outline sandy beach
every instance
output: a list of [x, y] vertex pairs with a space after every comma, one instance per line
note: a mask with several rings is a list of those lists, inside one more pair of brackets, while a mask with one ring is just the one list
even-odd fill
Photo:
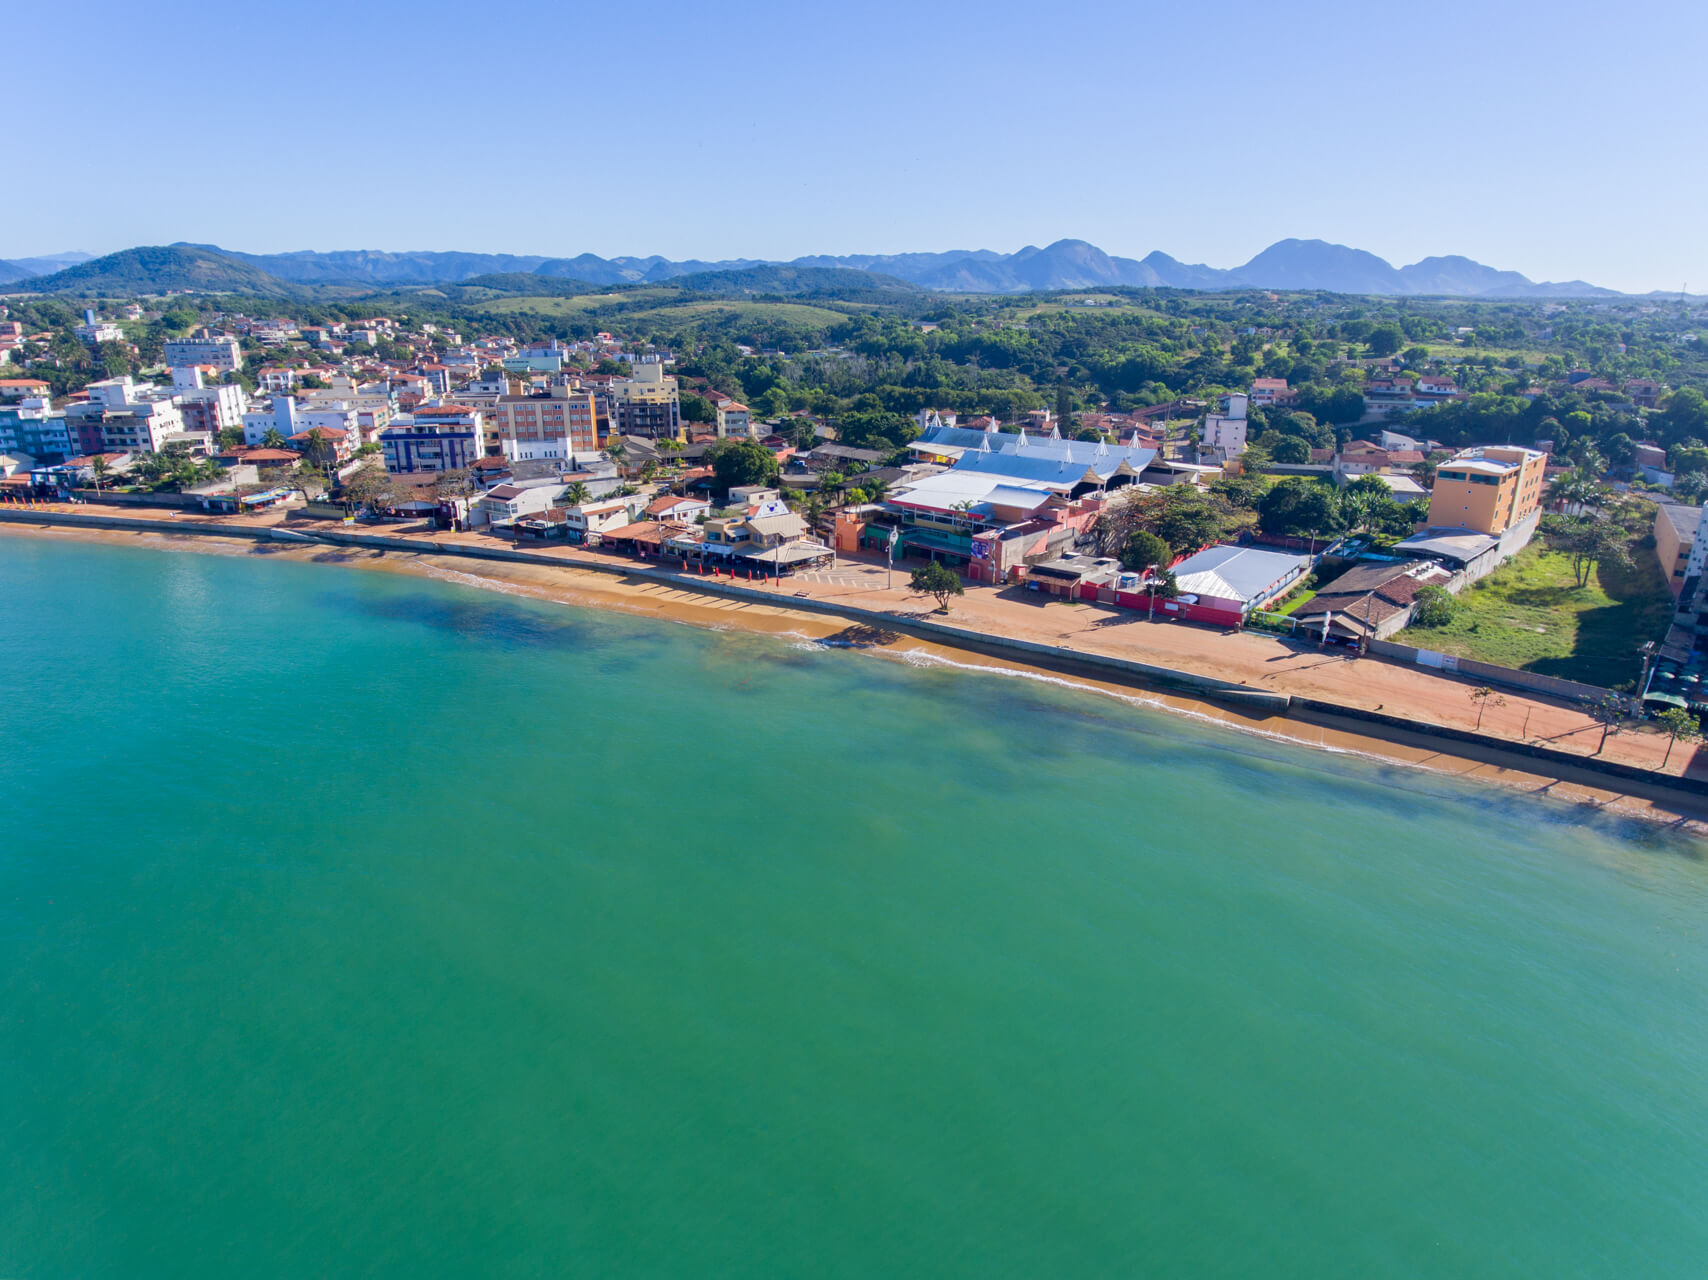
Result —
[[[685, 576], [679, 584], [583, 567], [578, 557], [637, 567], [634, 561], [562, 546], [547, 549], [562, 565], [481, 560], [452, 555], [184, 533], [3, 522], [0, 529], [11, 536], [235, 556], [262, 556], [424, 577], [561, 604], [610, 610], [708, 629], [743, 631], [848, 647], [893, 660], [1043, 679], [1300, 744], [1470, 778], [1708, 835], [1708, 800], [1667, 788], [1561, 767], [1500, 751], [1301, 710], [1285, 715], [1257, 713], [1088, 671], [1056, 670], [942, 644], [894, 630], [789, 606], [797, 591], [859, 607], [926, 616], [931, 608], [897, 586], [885, 590], [883, 566], [839, 560], [837, 571], [783, 583], [775, 606], [713, 594]], [[1263, 689], [1471, 729], [1477, 709], [1463, 691], [1469, 685], [1418, 669], [1289, 646], [1265, 634], [1223, 632], [1064, 602], [1043, 603], [971, 585], [949, 617], [956, 624], [1172, 667]], [[1506, 734], [1527, 721], [1529, 739], [1589, 753], [1600, 731], [1574, 708], [1508, 693], [1501, 704], [1484, 710], [1484, 727]], [[1656, 733], [1625, 733], [1608, 739], [1607, 758], [1654, 769], [1665, 752], [1665, 739]], [[110, 514], [201, 523], [197, 517], [148, 510]], [[1674, 750], [1671, 772], [1697, 771], [1687, 748]], [[435, 540], [486, 541], [481, 535], [440, 535]], [[309, 522], [293, 521], [289, 527], [313, 531]]]

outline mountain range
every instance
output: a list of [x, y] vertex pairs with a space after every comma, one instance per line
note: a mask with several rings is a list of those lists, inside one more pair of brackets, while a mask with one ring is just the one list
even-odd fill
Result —
[[47, 256], [0, 260], [0, 285], [52, 273], [91, 259], [97, 255], [84, 252], [73, 251]]
[[915, 288], [932, 291], [999, 294], [1119, 286], [1220, 290], [1250, 288], [1382, 295], [1502, 298], [1622, 296], [1582, 281], [1536, 283], [1517, 272], [1499, 270], [1460, 256], [1430, 257], [1398, 269], [1373, 253], [1319, 240], [1288, 239], [1274, 243], [1242, 266], [1226, 269], [1183, 263], [1159, 250], [1139, 259], [1113, 256], [1082, 240], [1064, 239], [1042, 248], [1031, 246], [1006, 254], [984, 249], [883, 255], [806, 256], [786, 263], [761, 260], [675, 261], [658, 256], [602, 258], [588, 253], [571, 258], [454, 252], [358, 250], [256, 254], [186, 243], [130, 249], [100, 258], [71, 254], [0, 262], [0, 282], [25, 291], [68, 294], [137, 293], [180, 289], [288, 295], [305, 287], [415, 288], [470, 283], [479, 278], [541, 278], [606, 286], [672, 282], [719, 292], [830, 292], [837, 288]]

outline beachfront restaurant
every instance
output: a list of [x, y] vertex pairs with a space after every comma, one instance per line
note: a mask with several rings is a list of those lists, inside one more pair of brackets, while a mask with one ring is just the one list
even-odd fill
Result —
[[1248, 547], [1222, 545], [1210, 547], [1172, 566], [1179, 594], [1173, 599], [1159, 602], [1158, 612], [1183, 619], [1238, 628], [1249, 611], [1277, 597], [1310, 569], [1312, 558], [1303, 554]]
[[815, 541], [800, 540], [769, 547], [751, 546], [738, 551], [738, 560], [770, 576], [785, 576], [799, 570], [828, 566], [834, 558], [831, 548]]
[[1027, 590], [1066, 599], [1099, 599], [1099, 588], [1113, 589], [1120, 584], [1136, 591], [1141, 575], [1123, 571], [1119, 559], [1081, 555], [1069, 551], [1055, 559], [1027, 566], [1025, 582]]
[[674, 553], [666, 544], [674, 536], [685, 532], [685, 526], [649, 521], [642, 521], [604, 531], [600, 534], [601, 546], [613, 550], [628, 551], [642, 558], [657, 558]]
[[202, 495], [203, 509], [214, 513], [229, 514], [244, 514], [273, 507], [287, 500], [296, 490], [289, 487], [277, 487], [249, 494], [226, 493]]

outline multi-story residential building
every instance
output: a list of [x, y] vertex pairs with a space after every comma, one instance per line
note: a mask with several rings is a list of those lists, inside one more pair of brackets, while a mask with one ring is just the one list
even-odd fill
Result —
[[349, 375], [338, 374], [331, 378], [329, 387], [297, 391], [296, 396], [299, 407], [312, 410], [324, 407], [331, 409], [347, 408], [356, 410], [359, 428], [364, 441], [376, 441], [379, 434], [391, 425], [395, 409], [392, 392], [384, 381], [358, 385]]
[[1438, 465], [1427, 522], [1432, 527], [1468, 529], [1497, 536], [1540, 511], [1547, 455], [1537, 450], [1513, 446], [1481, 446], [1465, 450]]
[[1418, 399], [1428, 401], [1439, 401], [1457, 397], [1460, 393], [1456, 383], [1446, 376], [1425, 374], [1418, 377], [1413, 390]]
[[615, 379], [610, 385], [614, 417], [613, 427], [617, 434], [677, 438], [680, 434], [680, 410], [677, 378], [665, 374], [663, 363], [653, 362], [636, 365], [629, 379]]
[[1202, 443], [1205, 448], [1220, 451], [1225, 458], [1239, 457], [1247, 448], [1248, 414], [1248, 397], [1240, 393], [1233, 393], [1223, 398], [1220, 413], [1206, 416]]
[[98, 319], [96, 312], [92, 308], [84, 311], [85, 322], [74, 329], [75, 335], [82, 341], [92, 347], [104, 342], [121, 341], [125, 338], [123, 331], [118, 325]]
[[1673, 503], [1661, 503], [1657, 505], [1653, 531], [1657, 561], [1673, 595], [1679, 598], [1688, 575], [1689, 563], [1703, 524], [1708, 517], [1708, 504], [1701, 508]]
[[64, 412], [53, 408], [46, 396], [24, 400], [0, 409], [0, 452], [28, 455], [39, 460], [69, 457], [74, 451]]
[[555, 338], [546, 343], [530, 345], [514, 355], [505, 357], [500, 363], [507, 372], [518, 373], [537, 372], [555, 374], [561, 372], [566, 352]]
[[1290, 390], [1287, 379], [1283, 378], [1258, 378], [1253, 381], [1250, 390], [1250, 402], [1252, 406], [1264, 408], [1291, 403], [1296, 394]]
[[417, 371], [426, 381], [433, 394], [444, 396], [450, 393], [452, 382], [452, 370], [447, 364], [434, 362], [421, 365]]
[[634, 516], [633, 499], [619, 497], [585, 502], [568, 508], [567, 521], [571, 542], [586, 542], [589, 534], [600, 534], [611, 529], [623, 527], [630, 523]]
[[569, 459], [575, 452], [590, 453], [599, 449], [595, 395], [590, 391], [559, 383], [542, 395], [505, 394], [498, 397], [486, 416], [486, 441], [488, 454], [500, 454], [514, 461], [542, 459]]
[[291, 366], [265, 366], [258, 370], [256, 376], [259, 390], [277, 395], [290, 392], [295, 386], [303, 371]]
[[[289, 448], [297, 452], [314, 465], [329, 468], [342, 465], [353, 458], [359, 445], [360, 437], [353, 423], [343, 427], [319, 425], [311, 425], [286, 438]], [[325, 410], [315, 414], [300, 415], [304, 417], [327, 417]]]
[[498, 485], [480, 498], [476, 506], [494, 524], [511, 523], [524, 516], [550, 509], [563, 490], [563, 486], [555, 483], [536, 485], [512, 484]]
[[227, 336], [203, 336], [167, 340], [163, 345], [164, 362], [171, 367], [209, 366], [222, 373], [236, 371], [242, 367], [243, 358], [238, 338]]
[[92, 383], [87, 387], [88, 399], [67, 409], [66, 423], [74, 451], [87, 454], [106, 452], [152, 453], [161, 451], [169, 437], [185, 431], [183, 417], [172, 391], [146, 384], [137, 385], [129, 376]]
[[477, 422], [461, 423], [453, 421], [411, 420], [392, 425], [380, 432], [379, 437], [387, 470], [395, 474], [429, 471], [444, 471], [468, 468], [485, 453], [483, 431]]
[[264, 444], [268, 432], [275, 430], [287, 441], [298, 434], [316, 428], [350, 434], [352, 452], [359, 442], [357, 413], [348, 407], [322, 407], [310, 410], [299, 407], [294, 397], [281, 395], [274, 397], [267, 408], [244, 413], [242, 421], [246, 447], [258, 447]]
[[747, 406], [734, 400], [726, 400], [719, 403], [716, 409], [716, 433], [719, 438], [748, 438], [754, 435], [751, 413]]
[[248, 395], [239, 384], [205, 384], [200, 367], [175, 367], [172, 371], [173, 385], [188, 432], [207, 432], [215, 436], [219, 431], [230, 428], [241, 428], [243, 415], [249, 408]]

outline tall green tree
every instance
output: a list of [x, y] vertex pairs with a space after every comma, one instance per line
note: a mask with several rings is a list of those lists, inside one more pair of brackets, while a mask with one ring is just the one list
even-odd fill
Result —
[[1669, 741], [1662, 765], [1663, 769], [1667, 766], [1673, 746], [1681, 739], [1688, 744], [1701, 740], [1703, 734], [1699, 718], [1685, 707], [1673, 707], [1655, 717], [1662, 728], [1669, 733]]
[[718, 442], [707, 452], [718, 486], [726, 491], [735, 487], [775, 484], [780, 474], [780, 468], [775, 455], [756, 441], [727, 439]]
[[1167, 569], [1173, 558], [1173, 550], [1167, 542], [1154, 533], [1147, 530], [1140, 530], [1133, 533], [1122, 548], [1120, 557], [1123, 567], [1129, 570], [1141, 572], [1153, 567]]
[[938, 603], [938, 612], [948, 612], [950, 597], [964, 595], [964, 588], [959, 575], [938, 561], [933, 560], [913, 571], [910, 576], [910, 591], [915, 594], [932, 596]]
[[1277, 482], [1263, 498], [1259, 512], [1259, 526], [1266, 534], [1327, 537], [1339, 532], [1344, 526], [1338, 494], [1332, 484], [1306, 477], [1288, 477]]
[[1394, 355], [1400, 351], [1405, 339], [1404, 332], [1398, 324], [1389, 323], [1376, 326], [1366, 338], [1366, 348], [1372, 356], [1385, 357]]

